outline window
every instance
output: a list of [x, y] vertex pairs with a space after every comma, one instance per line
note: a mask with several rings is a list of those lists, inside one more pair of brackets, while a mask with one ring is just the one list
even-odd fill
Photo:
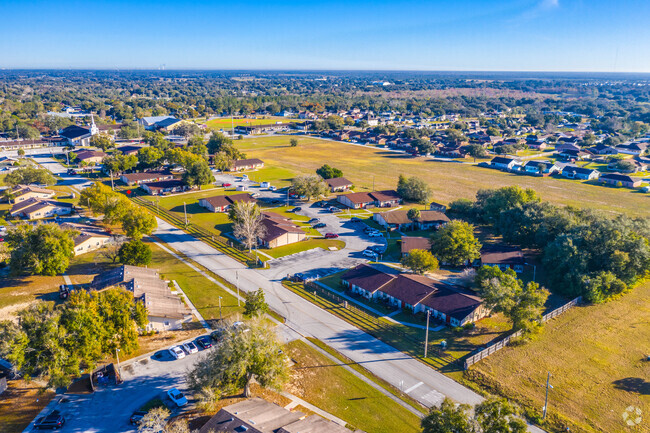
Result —
[[169, 321], [165, 321], [164, 324], [164, 326], [168, 327], [169, 325], [170, 327], [170, 323]]

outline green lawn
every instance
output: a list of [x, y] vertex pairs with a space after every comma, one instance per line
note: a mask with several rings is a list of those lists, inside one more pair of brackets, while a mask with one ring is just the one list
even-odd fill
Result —
[[272, 116], [263, 116], [265, 117], [253, 118], [237, 118], [231, 119], [230, 117], [216, 118], [205, 122], [208, 127], [214, 129], [223, 129], [230, 132], [231, 127], [244, 126], [254, 126], [274, 124], [279, 122], [284, 123], [299, 122], [303, 122], [303, 120]]
[[366, 191], [372, 189], [373, 181], [376, 189], [395, 189], [399, 173], [420, 177], [428, 182], [433, 192], [432, 200], [443, 203], [448, 203], [459, 198], [473, 198], [479, 189], [515, 185], [534, 188], [544, 200], [560, 204], [587, 207], [637, 216], [647, 216], [647, 197], [633, 190], [608, 188], [572, 180], [549, 177], [541, 178], [511, 174], [472, 165], [440, 162], [393, 153], [380, 149], [358, 146], [301, 136], [298, 147], [290, 147], [288, 136], [253, 137], [239, 141], [235, 144], [251, 158], [260, 158], [270, 167], [279, 167], [297, 174], [313, 174], [316, 169], [326, 163], [342, 170], [345, 177], [354, 182], [356, 191]]
[[345, 242], [337, 239], [312, 238], [299, 242], [271, 249], [261, 249], [261, 251], [275, 258], [282, 257], [316, 248], [321, 248], [327, 250], [331, 247], [334, 247], [338, 249], [343, 249], [345, 246]]
[[399, 433], [419, 432], [420, 419], [415, 415], [360, 379], [340, 365], [333, 364], [331, 360], [305, 343], [298, 340], [288, 344], [288, 351], [291, 358], [295, 363], [292, 368], [293, 372], [292, 388], [291, 392], [312, 404], [348, 422], [348, 427], [375, 433]]

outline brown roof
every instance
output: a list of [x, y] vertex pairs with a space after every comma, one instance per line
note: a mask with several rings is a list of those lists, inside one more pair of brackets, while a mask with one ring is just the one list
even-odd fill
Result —
[[329, 420], [327, 420], [317, 415], [313, 415], [285, 426], [278, 430], [278, 433], [351, 433], [351, 431], [345, 427], [339, 425]]
[[[408, 217], [408, 210], [396, 210], [381, 213], [380, 214], [388, 224], [408, 224], [412, 222]], [[420, 216], [417, 221], [425, 223], [437, 222], [442, 223], [446, 223], [451, 220], [443, 213], [437, 211], [425, 210], [420, 211]]]
[[477, 308], [482, 304], [481, 298], [473, 294], [465, 293], [454, 287], [440, 284], [434, 292], [423, 300], [422, 304], [459, 320], [463, 319], [473, 312]]
[[325, 182], [331, 187], [329, 188], [334, 188], [347, 187], [352, 186], [352, 182], [342, 177], [337, 177], [339, 178], [334, 178], [326, 179]]
[[236, 168], [251, 166], [263, 164], [265, 163], [261, 160], [256, 158], [251, 158], [253, 159], [247, 159], [237, 160], [233, 161], [233, 167]]
[[72, 208], [74, 206], [70, 203], [62, 202], [52, 200], [32, 197], [26, 200], [17, 203], [12, 206], [10, 213], [12, 215], [19, 213], [23, 213], [28, 214], [38, 210], [43, 209], [50, 206], [63, 207], [68, 207]]
[[47, 194], [55, 194], [55, 191], [38, 187], [31, 185], [17, 185], [11, 189], [10, 193], [16, 197], [18, 197], [27, 193], [32, 192]]
[[372, 266], [365, 264], [361, 264], [350, 270], [343, 275], [341, 279], [348, 282], [352, 285], [358, 286], [371, 293], [375, 292], [385, 285], [393, 280], [397, 277], [398, 272], [389, 268], [383, 269], [386, 267]]
[[386, 202], [384, 201], [400, 200], [400, 196], [398, 195], [396, 191], [390, 190], [384, 190], [386, 191], [364, 192], [358, 192], [342, 195], [351, 201], [356, 204], [369, 203], [377, 201]]
[[89, 150], [84, 150], [77, 153], [77, 159], [81, 161], [91, 158], [96, 157], [100, 157], [102, 158], [107, 156], [107, 154], [101, 151]]
[[160, 189], [173, 188], [184, 185], [184, 181], [173, 179], [171, 180], [164, 180], [152, 182], [145, 182], [144, 184], [150, 189]]
[[436, 290], [436, 284], [443, 284], [424, 276], [409, 274], [399, 274], [395, 280], [381, 288], [379, 290], [384, 293], [402, 301], [407, 304], [414, 306], [423, 301], [428, 296]]
[[512, 246], [496, 244], [486, 244], [481, 250], [481, 260], [482, 264], [524, 264], [524, 258], [521, 249]]
[[219, 432], [231, 433], [244, 431], [248, 433], [270, 433], [275, 432], [282, 427], [297, 421], [304, 417], [303, 412], [292, 412], [274, 403], [268, 402], [258, 397], [250, 399], [224, 407], [203, 426], [198, 433]]
[[246, 193], [240, 193], [242, 194], [224, 195], [216, 196], [199, 199], [205, 201], [211, 204], [215, 208], [220, 208], [232, 205], [233, 204], [238, 201], [241, 202], [255, 202], [255, 200], [250, 194]]
[[431, 243], [429, 238], [423, 237], [412, 237], [402, 236], [401, 241], [401, 250], [402, 254], [406, 254], [412, 250], [415, 249], [429, 250], [431, 247]]
[[126, 178], [130, 182], [139, 182], [154, 181], [161, 178], [171, 177], [172, 173], [168, 171], [150, 171], [152, 172], [132, 173], [126, 174], [122, 174], [122, 177]]
[[270, 212], [266, 212], [262, 221], [262, 225], [265, 227], [266, 231], [265, 235], [261, 238], [267, 243], [279, 237], [288, 233], [304, 233], [303, 230], [288, 219], [278, 214]]

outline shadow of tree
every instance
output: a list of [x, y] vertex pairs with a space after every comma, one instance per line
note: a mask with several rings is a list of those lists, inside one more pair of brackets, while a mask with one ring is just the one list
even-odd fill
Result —
[[649, 382], [642, 378], [634, 377], [628, 377], [626, 378], [620, 379], [612, 382], [615, 388], [625, 391], [642, 395], [650, 395], [650, 382]]

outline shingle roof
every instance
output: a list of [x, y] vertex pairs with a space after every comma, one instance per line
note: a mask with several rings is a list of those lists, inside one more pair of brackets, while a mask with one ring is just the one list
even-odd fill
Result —
[[224, 195], [216, 196], [204, 198], [201, 199], [211, 204], [214, 208], [221, 208], [229, 206], [233, 204], [238, 201], [241, 202], [255, 202], [255, 200], [250, 194], [246, 193], [240, 193], [242, 194]]
[[[204, 425], [199, 431], [199, 433], [217, 432], [228, 432], [245, 431], [249, 433], [269, 433], [276, 432], [279, 428], [297, 421], [304, 417], [303, 412], [292, 412], [276, 404], [268, 402], [258, 397], [247, 400], [245, 400], [223, 408]], [[245, 429], [235, 430], [243, 425]]]
[[20, 213], [28, 214], [36, 211], [42, 209], [46, 208], [50, 206], [61, 207], [67, 207], [72, 208], [73, 206], [71, 203], [61, 202], [53, 200], [37, 198], [33, 197], [13, 205], [10, 211], [10, 214], [13, 215]]
[[154, 181], [157, 179], [164, 178], [172, 176], [172, 173], [168, 171], [152, 171], [150, 172], [134, 173], [124, 174], [121, 175], [130, 182], [144, 182], [149, 180]]
[[265, 212], [261, 223], [266, 229], [265, 235], [261, 237], [264, 242], [270, 242], [288, 233], [305, 233], [302, 229], [293, 223], [289, 219], [285, 218], [278, 214], [270, 212]]
[[399, 195], [396, 191], [392, 190], [383, 190], [385, 191], [365, 192], [358, 192], [346, 194], [342, 196], [350, 200], [351, 202], [356, 204], [369, 203], [377, 201], [392, 201], [401, 199]]
[[84, 150], [77, 153], [77, 159], [81, 161], [82, 161], [86, 159], [97, 157], [101, 157], [102, 158], [107, 156], [107, 154], [101, 151], [89, 150]]
[[337, 188], [351, 186], [352, 182], [342, 177], [337, 177], [339, 178], [334, 178], [326, 179], [325, 181], [330, 187], [331, 188]]
[[414, 237], [402, 236], [401, 243], [401, 250], [402, 254], [407, 253], [414, 249], [418, 249], [429, 250], [431, 247], [431, 243], [429, 238], [423, 237]]
[[86, 135], [90, 135], [91, 131], [89, 129], [80, 127], [76, 125], [71, 125], [62, 130], [59, 135], [66, 138], [71, 139], [75, 139]]
[[524, 264], [524, 259], [523, 252], [518, 248], [513, 246], [497, 244], [485, 244], [481, 250], [481, 262], [484, 264]]
[[245, 159], [237, 160], [233, 161], [233, 167], [236, 168], [251, 166], [263, 164], [265, 163], [261, 160], [256, 158], [251, 158], [253, 159]]

